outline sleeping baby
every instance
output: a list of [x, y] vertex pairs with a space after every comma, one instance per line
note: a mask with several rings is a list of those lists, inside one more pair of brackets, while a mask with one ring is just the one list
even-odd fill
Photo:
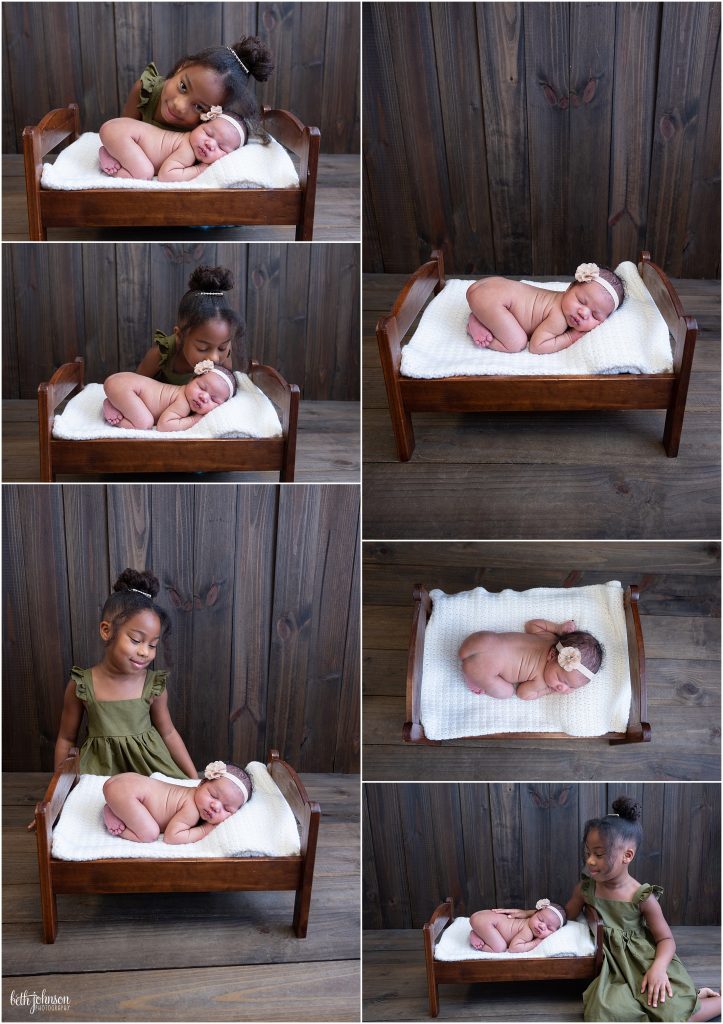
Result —
[[224, 113], [220, 107], [212, 106], [209, 111], [200, 115], [202, 123], [187, 133], [168, 130], [131, 118], [123, 117], [110, 120], [101, 125], [100, 136], [102, 143], [99, 153], [100, 169], [109, 176], [149, 180], [157, 173], [159, 181], [186, 181], [196, 178], [212, 163], [243, 146], [246, 140], [246, 131], [239, 119], [230, 112]]
[[574, 280], [563, 293], [499, 277], [491, 277], [473, 283], [467, 291], [467, 300], [472, 312], [468, 321], [467, 330], [476, 346], [506, 353], [518, 353], [528, 345], [531, 354], [546, 354], [566, 349], [609, 317], [624, 302], [624, 288], [621, 279], [610, 269], [590, 263], [578, 266]]
[[235, 394], [238, 386], [233, 372], [208, 360], [203, 360], [194, 366], [195, 378], [185, 385], [179, 386], [163, 382], [133, 372], [122, 372], [111, 375], [104, 383], [106, 398], [103, 404], [103, 417], [110, 425], [128, 429], [150, 429], [155, 425], [159, 431], [180, 431], [188, 429]]
[[241, 808], [251, 798], [252, 784], [247, 772], [234, 765], [219, 761], [208, 764], [204, 772], [204, 778], [197, 787], [188, 787], [156, 780], [133, 772], [116, 775], [107, 780], [103, 787], [106, 804], [102, 811], [107, 829], [112, 835], [135, 842], [149, 843], [155, 841], [162, 832], [164, 843], [177, 845], [197, 842], [210, 833], [214, 828]]
[[603, 659], [603, 647], [591, 633], [578, 630], [573, 619], [559, 624], [544, 620], [531, 620], [524, 625], [525, 633], [481, 631], [466, 637], [459, 650], [466, 685], [474, 693], [502, 699], [516, 696], [524, 700], [533, 700], [553, 693], [567, 694], [587, 684], [599, 670]]
[[470, 943], [475, 949], [486, 952], [504, 952], [517, 953], [526, 952], [534, 948], [566, 923], [567, 916], [564, 907], [543, 898], [536, 903], [536, 910], [527, 917], [520, 918], [510, 917], [505, 913], [497, 910], [487, 910], [479, 911], [471, 915], [470, 922], [472, 929], [470, 933]]

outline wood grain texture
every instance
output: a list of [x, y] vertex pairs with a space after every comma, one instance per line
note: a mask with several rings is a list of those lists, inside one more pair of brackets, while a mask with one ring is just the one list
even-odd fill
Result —
[[[671, 779], [698, 780], [717, 778], [720, 772], [720, 730], [717, 716], [720, 705], [720, 547], [717, 542], [653, 543], [486, 542], [440, 543], [410, 541], [405, 543], [365, 542], [363, 564], [363, 648], [364, 674], [363, 719], [365, 780], [585, 779], [610, 778], [637, 780]], [[432, 748], [401, 743], [402, 724], [409, 720], [405, 710], [407, 663], [414, 603], [411, 596], [417, 582], [452, 594], [480, 586], [496, 592], [506, 589], [524, 590], [539, 586], [572, 587], [615, 580], [641, 587], [639, 604], [646, 657], [649, 715], [654, 741], [632, 750], [606, 746], [606, 740], [455, 740]]]
[[370, 272], [409, 272], [429, 255], [430, 244], [444, 249], [449, 271], [504, 274], [569, 273], [583, 257], [614, 265], [629, 252], [645, 246], [673, 273], [713, 278], [719, 276], [720, 209], [715, 192], [720, 171], [720, 12], [717, 5], [615, 4], [412, 4], [391, 12], [386, 4], [365, 5], [364, 62], [364, 113], [365, 269]]
[[[445, 894], [454, 896], [456, 915], [465, 916], [484, 907], [533, 906], [541, 894], [563, 905], [571, 896], [582, 868], [580, 846], [586, 820], [606, 814], [617, 797], [629, 793], [641, 804], [644, 838], [639, 866], [636, 859], [635, 877], [662, 885], [666, 893], [661, 901], [668, 924], [703, 926], [719, 924], [719, 888], [720, 786], [716, 784], [630, 786], [619, 782], [591, 785], [570, 783], [480, 784], [365, 784], [371, 849], [364, 866], [373, 876], [363, 882], [370, 899], [379, 892], [380, 905], [368, 907], [367, 920], [381, 918], [384, 927], [421, 927]], [[397, 891], [395, 920], [385, 914], [384, 893]], [[690, 836], [690, 843], [680, 844], [680, 835]]]
[[[296, 486], [174, 486], [18, 487], [6, 485], [3, 492], [7, 584], [5, 603], [5, 671], [11, 671], [18, 685], [4, 688], [7, 768], [50, 767], [69, 667], [95, 663], [103, 656], [98, 630], [102, 606], [120, 572], [128, 566], [152, 568], [161, 585], [158, 601], [170, 616], [172, 628], [167, 655], [160, 651], [157, 666], [172, 665], [168, 699], [172, 717], [197, 766], [222, 757], [242, 763], [264, 757], [270, 746], [292, 752], [307, 771], [353, 771], [359, 763], [358, 644], [358, 490], [352, 487]], [[33, 642], [36, 622], [45, 622], [46, 643]]]
[[[359, 8], [351, 4], [306, 3], [300, 6], [280, 3], [188, 3], [157, 10], [120, 3], [103, 2], [91, 11], [83, 2], [25, 8], [23, 4], [10, 2], [4, 10], [5, 59], [3, 63], [9, 100], [5, 111], [3, 152], [15, 152], [23, 127], [38, 120], [48, 110], [76, 99], [82, 100], [82, 131], [96, 131], [101, 122], [118, 115], [133, 84], [149, 61], [155, 61], [161, 74], [167, 74], [180, 58], [209, 47], [232, 43], [244, 35], [259, 35], [270, 47], [277, 67], [267, 83], [250, 83], [259, 103], [292, 110], [309, 124], [321, 127], [323, 152], [344, 154], [359, 152], [358, 80], [360, 63]], [[33, 60], [28, 60], [27, 39], [33, 39]], [[95, 60], [80, 59], [92, 51]]]
[[134, 369], [152, 345], [155, 328], [171, 334], [191, 272], [200, 265], [227, 266], [236, 281], [228, 300], [245, 322], [245, 353], [239, 352], [234, 364], [241, 369], [249, 357], [276, 367], [289, 382], [299, 384], [304, 398], [315, 400], [356, 400], [359, 395], [359, 246], [217, 245], [213, 243], [148, 245], [101, 244], [92, 246], [52, 244], [34, 247], [16, 246], [11, 258], [4, 260], [4, 290], [7, 342], [4, 346], [5, 398], [34, 398], [38, 383], [49, 378], [57, 366], [80, 355], [87, 358], [86, 380], [101, 381], [113, 371]]

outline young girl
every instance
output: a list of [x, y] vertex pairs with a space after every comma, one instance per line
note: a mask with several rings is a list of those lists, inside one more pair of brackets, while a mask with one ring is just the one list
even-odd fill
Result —
[[470, 940], [471, 946], [479, 951], [520, 953], [530, 951], [565, 924], [567, 918], [563, 907], [547, 899], [537, 901], [535, 911], [525, 912], [530, 915], [525, 918], [514, 918], [502, 912], [491, 910], [478, 911], [470, 916], [471, 929]]
[[233, 289], [234, 281], [231, 271], [223, 267], [200, 266], [190, 276], [187, 291], [180, 302], [176, 324], [170, 336], [156, 330], [154, 338], [155, 344], [146, 354], [137, 368], [137, 373], [170, 384], [185, 385], [194, 377], [194, 367], [199, 361], [210, 360], [216, 365], [232, 369], [232, 353], [240, 370], [246, 370], [247, 362], [243, 347], [244, 328], [239, 316], [228, 304], [225, 293]]
[[251, 779], [245, 771], [237, 766], [218, 761], [207, 765], [202, 782], [196, 787], [183, 787], [133, 773], [116, 775], [104, 784], [103, 791], [107, 802], [103, 810], [104, 821], [108, 830], [112, 835], [135, 842], [154, 842], [162, 832], [164, 843], [177, 845], [197, 842], [243, 806], [250, 798], [252, 790]]
[[200, 123], [200, 117], [214, 106], [233, 109], [240, 115], [247, 134], [259, 134], [258, 106], [248, 84], [251, 77], [261, 82], [266, 81], [274, 68], [269, 48], [257, 37], [243, 37], [231, 47], [223, 46], [207, 48], [195, 54], [182, 57], [175, 65], [167, 77], [160, 76], [154, 64], [149, 64], [133, 87], [122, 112], [122, 116], [144, 121], [148, 124], [176, 131], [187, 131]]
[[65, 694], [60, 726], [55, 749], [55, 770], [59, 767], [76, 742], [84, 711], [88, 716], [88, 737], [81, 748], [80, 771], [85, 774], [110, 775], [133, 771], [147, 776], [156, 771], [178, 778], [197, 778], [197, 772], [190, 756], [170, 717], [166, 689], [167, 672], [150, 670], [158, 643], [168, 635], [170, 624], [167, 613], [153, 602], [160, 586], [151, 572], [126, 569], [114, 584], [114, 592], [105, 602], [99, 629], [105, 650], [102, 662], [88, 669], [73, 668]]
[[544, 620], [531, 620], [524, 625], [525, 633], [499, 633], [483, 631], [472, 634], [464, 640], [459, 651], [466, 686], [474, 693], [503, 699], [515, 696], [524, 700], [533, 700], [553, 693], [566, 694], [587, 684], [600, 668], [603, 658], [602, 646], [592, 634], [577, 629], [573, 619], [559, 624]]
[[99, 151], [100, 166], [104, 173], [114, 177], [150, 180], [157, 174], [161, 182], [188, 181], [197, 178], [207, 167], [228, 154], [242, 147], [246, 141], [246, 132], [238, 116], [231, 111], [223, 112], [222, 107], [213, 107], [201, 117], [203, 123], [186, 133], [174, 132], [128, 118], [116, 118], [101, 124], [100, 137], [103, 144]]
[[591, 263], [578, 266], [574, 280], [563, 293], [499, 277], [490, 277], [472, 284], [467, 291], [467, 300], [471, 309], [467, 329], [476, 346], [506, 353], [520, 352], [529, 344], [529, 352], [540, 355], [560, 351], [570, 346], [609, 317], [624, 301], [623, 283], [611, 269]]
[[205, 360], [195, 365], [196, 379], [183, 386], [165, 384], [134, 373], [121, 372], [111, 375], [103, 385], [107, 396], [103, 404], [103, 417], [110, 425], [128, 429], [150, 429], [155, 425], [159, 431], [166, 432], [186, 430], [234, 395], [238, 385], [232, 371], [214, 365], [211, 360]]

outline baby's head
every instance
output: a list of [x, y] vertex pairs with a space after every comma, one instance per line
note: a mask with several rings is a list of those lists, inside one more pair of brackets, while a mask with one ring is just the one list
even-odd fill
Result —
[[194, 368], [195, 378], [185, 386], [185, 392], [186, 398], [193, 413], [204, 416], [228, 400], [236, 393], [237, 383], [234, 374], [223, 366], [216, 365], [210, 360], [205, 360], [196, 364]]
[[550, 647], [543, 673], [544, 682], [557, 693], [566, 694], [582, 687], [590, 681], [602, 665], [604, 650], [598, 640], [588, 632], [577, 630], [559, 636], [558, 641]]
[[221, 106], [213, 106], [207, 113], [201, 114], [201, 123], [189, 133], [188, 137], [196, 159], [202, 163], [211, 164], [241, 147], [245, 139], [246, 133], [239, 117], [230, 111], [222, 111]]
[[100, 634], [109, 656], [113, 657], [125, 671], [140, 671], [154, 660], [158, 641], [163, 642], [167, 665], [170, 657], [165, 643], [170, 633], [170, 620], [165, 610], [157, 605], [154, 600], [160, 588], [159, 582], [149, 570], [139, 571], [127, 567], [113, 585], [113, 592], [104, 603], [101, 614]]
[[582, 264], [577, 268], [574, 280], [562, 295], [562, 310], [568, 326], [576, 331], [584, 333], [589, 332], [607, 319], [623, 303], [625, 296], [622, 280], [610, 269], [590, 263]]
[[591, 877], [603, 880], [616, 874], [621, 868], [631, 862], [642, 842], [643, 834], [640, 822], [641, 813], [639, 804], [631, 796], [621, 796], [612, 803], [613, 812], [601, 818], [594, 818], [587, 821], [584, 828], [582, 846], [583, 858], [587, 872]]
[[528, 920], [529, 926], [536, 938], [545, 938], [559, 929], [566, 923], [567, 919], [566, 911], [562, 906], [547, 899], [541, 899], [536, 904], [536, 912]]
[[233, 354], [235, 366], [245, 370], [247, 365], [246, 355], [243, 350], [244, 326], [239, 314], [229, 305], [226, 293], [234, 289], [234, 277], [227, 267], [201, 265], [193, 271], [188, 281], [188, 290], [181, 299], [178, 312], [178, 321], [173, 329], [184, 360], [189, 367], [194, 367], [199, 361], [210, 360], [216, 365], [224, 362]]
[[252, 797], [252, 782], [247, 773], [238, 766], [220, 761], [209, 763], [204, 772], [204, 778], [194, 791], [194, 798], [200, 817], [205, 821], [215, 826], [236, 812]]

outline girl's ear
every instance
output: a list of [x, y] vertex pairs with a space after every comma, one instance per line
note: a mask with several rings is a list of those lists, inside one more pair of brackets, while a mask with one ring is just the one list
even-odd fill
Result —
[[178, 341], [180, 341], [180, 329], [179, 325], [175, 324], [173, 328], [173, 333]]
[[100, 636], [104, 643], [108, 642], [112, 635], [112, 624], [106, 620], [102, 620], [99, 627]]
[[623, 854], [623, 863], [628, 864], [633, 861], [636, 851], [634, 848], [626, 848]]

